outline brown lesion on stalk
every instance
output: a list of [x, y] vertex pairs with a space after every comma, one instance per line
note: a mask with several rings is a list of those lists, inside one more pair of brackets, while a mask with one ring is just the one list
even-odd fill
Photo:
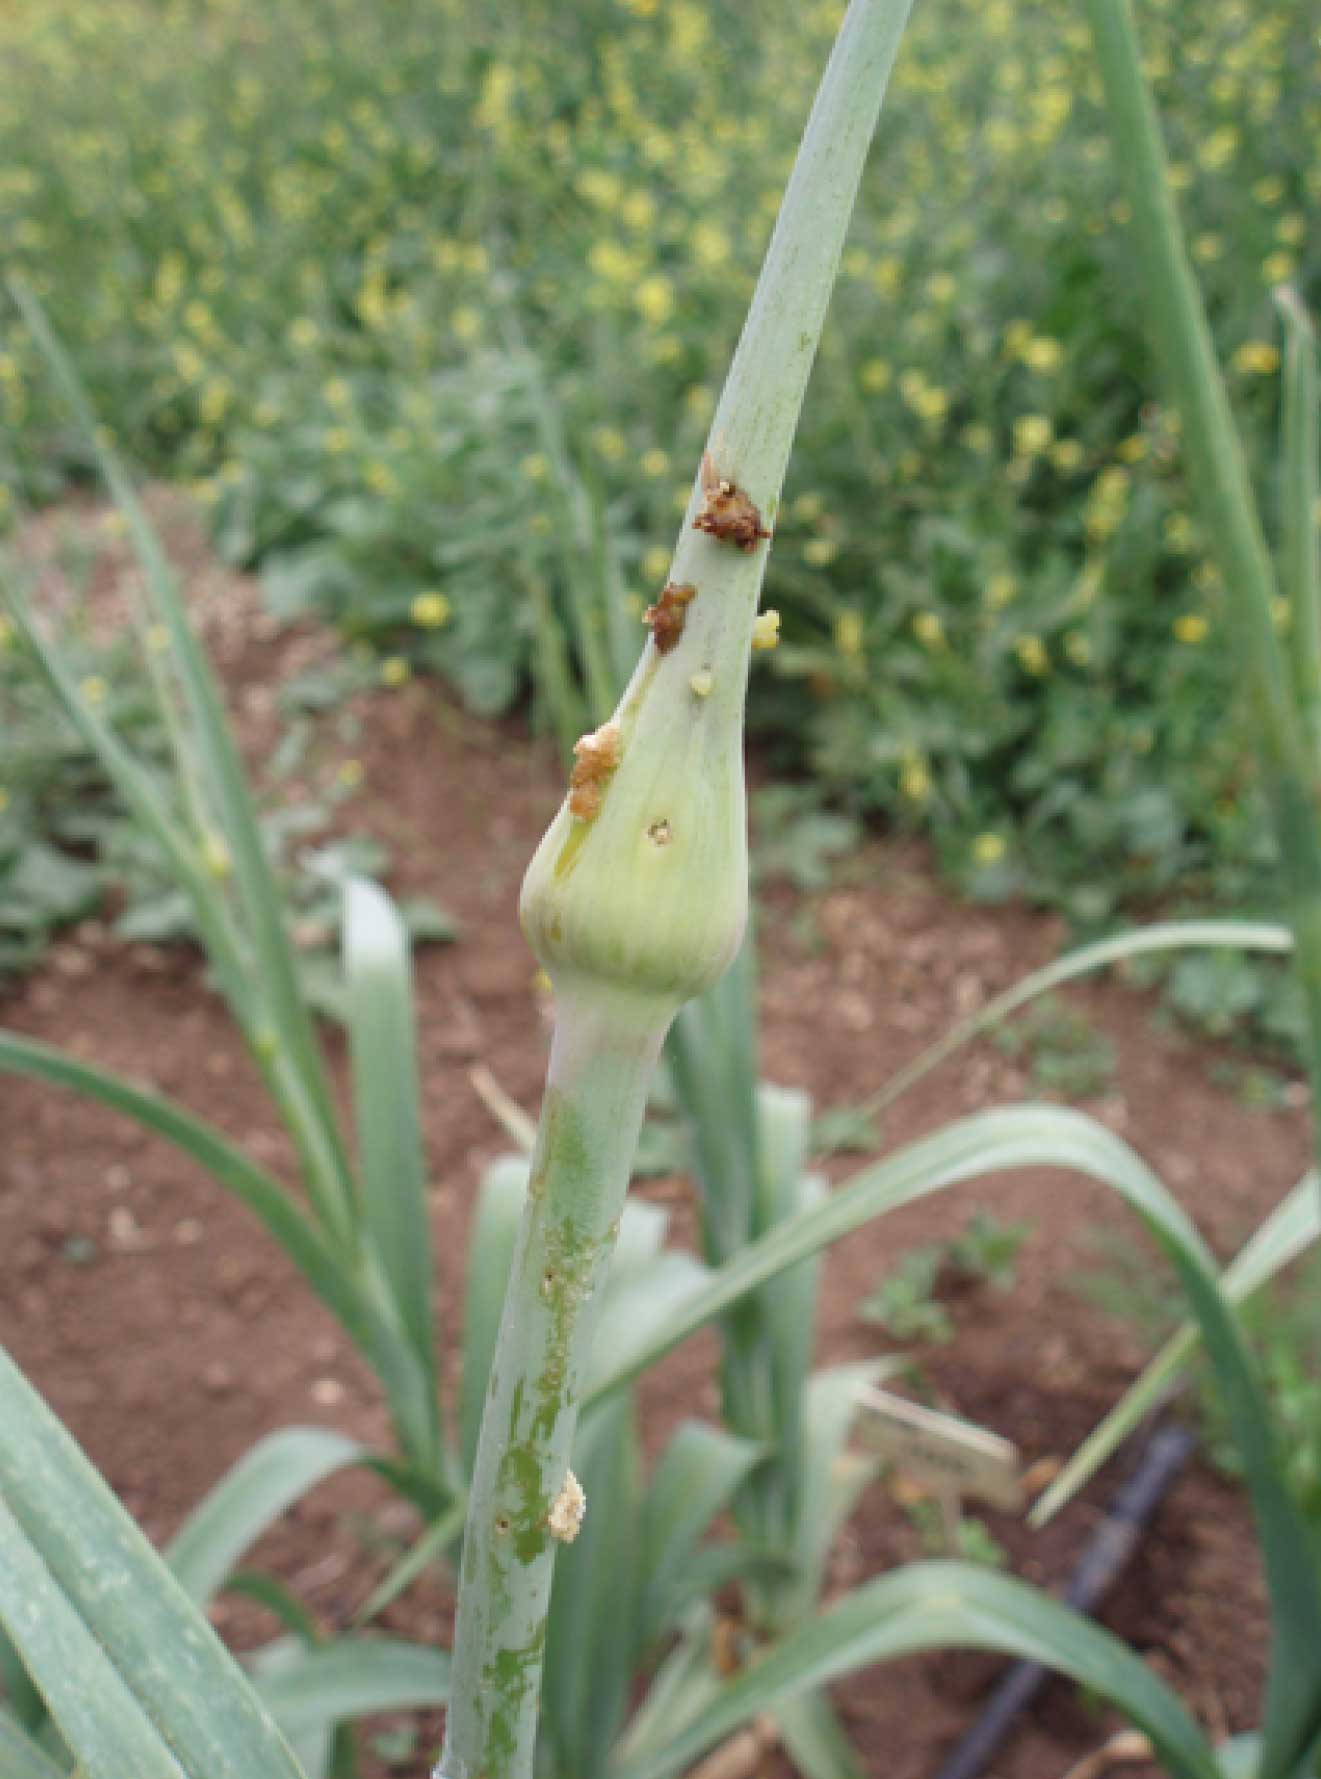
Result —
[[667, 653], [677, 644], [683, 632], [687, 606], [696, 598], [696, 589], [692, 584], [667, 582], [659, 600], [644, 611], [643, 621], [649, 627], [658, 652], [662, 654]]
[[704, 505], [694, 521], [694, 528], [705, 532], [717, 539], [731, 542], [745, 552], [754, 551], [761, 540], [769, 538], [772, 533], [763, 524], [760, 512], [749, 496], [732, 481], [721, 476], [709, 452], [703, 454], [699, 473]]
[[570, 813], [583, 822], [591, 822], [597, 816], [609, 780], [618, 766], [621, 752], [621, 734], [618, 724], [610, 723], [581, 738], [574, 745], [574, 764], [571, 772], [568, 801]]

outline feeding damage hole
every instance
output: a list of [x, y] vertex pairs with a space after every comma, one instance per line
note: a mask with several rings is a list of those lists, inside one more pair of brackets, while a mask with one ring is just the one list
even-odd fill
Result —
[[586, 1496], [573, 1471], [569, 1470], [566, 1474], [565, 1480], [550, 1509], [547, 1522], [551, 1535], [561, 1542], [572, 1543], [577, 1536], [584, 1519], [586, 1507]]
[[667, 846], [672, 841], [673, 831], [669, 819], [662, 818], [649, 826], [647, 830], [648, 838], [659, 847]]
[[502, 1513], [496, 1516], [494, 1523], [494, 1529], [497, 1534], [503, 1535], [509, 1533], [511, 1526], [511, 1521], [508, 1515]]
[[598, 814], [606, 785], [619, 763], [621, 747], [620, 727], [610, 723], [579, 739], [573, 749], [575, 763], [571, 772], [568, 803], [571, 814], [584, 822], [591, 822]]
[[693, 585], [667, 582], [659, 600], [646, 608], [642, 619], [649, 627], [658, 652], [667, 653], [677, 644], [683, 632], [687, 606], [696, 598], [696, 589]]
[[694, 527], [718, 539], [731, 542], [746, 553], [755, 550], [759, 541], [770, 537], [771, 533], [763, 524], [759, 510], [747, 494], [731, 481], [720, 476], [709, 453], [704, 453], [701, 463], [700, 482], [704, 498], [702, 509], [694, 521]]
[[546, 1267], [543, 1272], [540, 1285], [541, 1292], [544, 1297], [549, 1298], [553, 1291], [557, 1282], [558, 1275], [553, 1267]]

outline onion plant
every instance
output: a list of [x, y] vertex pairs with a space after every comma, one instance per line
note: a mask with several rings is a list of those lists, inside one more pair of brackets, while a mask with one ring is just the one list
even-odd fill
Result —
[[126, 470], [87, 407], [78, 379], [33, 298], [20, 286], [13, 293], [73, 411], [94, 445], [104, 478], [124, 518], [142, 569], [142, 602], [134, 615], [171, 752], [169, 782], [133, 754], [74, 677], [57, 643], [43, 633], [17, 570], [5, 563], [0, 589], [19, 636], [69, 719], [100, 762], [128, 810], [155, 841], [190, 906], [213, 973], [299, 1156], [304, 1204], [217, 1130], [171, 1100], [11, 1033], [0, 1033], [0, 1066], [75, 1088], [125, 1112], [189, 1152], [260, 1217], [353, 1338], [383, 1383], [398, 1441], [398, 1480], [430, 1514], [453, 1502], [457, 1475], [454, 1450], [440, 1413], [424, 1213], [407, 970], [407, 936], [393, 907], [367, 884], [347, 891], [345, 927], [351, 1053], [358, 1120], [358, 1165], [331, 1096], [326, 1067], [300, 985], [295, 950], [238, 749], [224, 717], [220, 690], [188, 621], [180, 589]]
[[[502, 1163], [483, 1184], [471, 1257], [459, 1401], [447, 1414], [438, 1395], [406, 946], [387, 897], [363, 885], [348, 891], [346, 935], [358, 1164], [337, 1118], [232, 739], [172, 578], [121, 466], [102, 443], [102, 462], [145, 561], [160, 697], [174, 734], [177, 790], [167, 797], [80, 695], [16, 588], [10, 604], [44, 674], [190, 892], [215, 972], [300, 1151], [306, 1204], [296, 1201], [217, 1132], [163, 1098], [12, 1035], [0, 1035], [0, 1065], [81, 1089], [137, 1117], [202, 1161], [264, 1219], [375, 1364], [391, 1403], [399, 1449], [379, 1464], [431, 1519], [430, 1533], [369, 1609], [434, 1553], [461, 1553], [454, 1657], [369, 1643], [317, 1648], [292, 1603], [267, 1587], [293, 1637], [245, 1678], [199, 1614], [250, 1535], [301, 1488], [362, 1454], [330, 1436], [295, 1435], [251, 1455], [159, 1559], [28, 1384], [0, 1355], [1, 1754], [20, 1779], [78, 1772], [86, 1779], [294, 1779], [299, 1772], [352, 1771], [334, 1726], [363, 1707], [450, 1694], [441, 1778], [664, 1779], [750, 1719], [769, 1711], [810, 1779], [840, 1779], [850, 1761], [820, 1688], [863, 1664], [961, 1643], [1051, 1663], [1129, 1713], [1172, 1773], [1222, 1779], [1234, 1757], [1212, 1748], [1168, 1688], [1114, 1638], [1021, 1583], [951, 1563], [919, 1564], [870, 1581], [818, 1612], [823, 1557], [866, 1467], [838, 1467], [860, 1374], [845, 1367], [808, 1381], [816, 1260], [827, 1246], [893, 1208], [1021, 1167], [1052, 1165], [1104, 1183], [1142, 1220], [1174, 1267], [1224, 1393], [1256, 1512], [1277, 1629], [1260, 1739], [1249, 1764], [1262, 1779], [1300, 1775], [1321, 1729], [1321, 1590], [1306, 1529], [1283, 1488], [1272, 1420], [1229, 1304], [1317, 1235], [1317, 1197], [1297, 1192], [1224, 1280], [1185, 1212], [1131, 1148], [1095, 1121], [1055, 1106], [1015, 1106], [968, 1117], [879, 1160], [830, 1193], [807, 1170], [805, 1101], [758, 1082], [750, 955], [727, 977], [747, 915], [741, 716], [766, 553], [799, 404], [907, 0], [852, 0], [819, 95], [641, 658], [613, 716], [579, 741], [568, 795], [528, 870], [523, 927], [555, 984], [556, 1024], [540, 1124], [529, 1163]], [[1296, 850], [1293, 939], [1305, 974], [1314, 950], [1308, 759], [1271, 630], [1254, 610], [1243, 622], [1277, 807]], [[652, 1072], [671, 1027], [669, 1058], [701, 1189], [703, 1258], [661, 1252], [664, 1217], [624, 1198]], [[721, 1329], [724, 1428], [681, 1427], [649, 1482], [642, 1479], [631, 1385], [653, 1362], [711, 1321]], [[1008, 1000], [1153, 944], [1289, 945], [1279, 928], [1203, 923], [1092, 948], [1025, 983]], [[1316, 591], [1307, 520], [1316, 486], [1306, 446], [1306, 350], [1298, 348], [1290, 431], [1290, 585]], [[726, 1680], [713, 1660], [709, 1590], [732, 1578], [743, 1588], [748, 1659]], [[1122, 0], [1091, 0], [1106, 77], [1128, 104], [1139, 78]], [[1271, 571], [1242, 512], [1225, 520], [1227, 558], [1248, 576]], [[1223, 442], [1205, 453], [1213, 499], [1228, 510], [1246, 489]], [[1203, 389], [1186, 431], [1224, 419]], [[702, 1539], [725, 1505], [736, 1532], [723, 1546]], [[27, 318], [77, 396], [37, 309]], [[635, 1662], [652, 1680], [630, 1717]], [[1118, 107], [1129, 135], [1150, 118]], [[1143, 179], [1160, 171], [1143, 136]], [[1151, 227], [1173, 226], [1156, 194]]]
[[677, 1009], [717, 980], [740, 946], [747, 910], [746, 824], [741, 749], [748, 667], [765, 560], [793, 435], [859, 181], [908, 8], [907, 0], [855, 0], [846, 17], [814, 107], [739, 347], [717, 409], [648, 645], [611, 721], [580, 741], [570, 792], [531, 863], [520, 904], [525, 933], [555, 987], [555, 1032], [528, 1201], [478, 1446], [461, 1572], [453, 1692], [439, 1772], [447, 1779], [518, 1779], [531, 1772], [556, 1544], [575, 1536], [582, 1492], [568, 1465], [600, 1282], [605, 1272], [655, 1065]]

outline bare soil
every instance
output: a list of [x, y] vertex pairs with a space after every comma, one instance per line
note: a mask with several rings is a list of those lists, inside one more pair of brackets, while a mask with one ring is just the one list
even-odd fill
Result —
[[[0, 1079], [0, 1249], [7, 1259], [0, 1336], [154, 1539], [167, 1539], [192, 1504], [258, 1436], [291, 1423], [313, 1423], [383, 1442], [387, 1426], [373, 1381], [263, 1231], [202, 1172], [127, 1121], [49, 1088]], [[389, 843], [395, 892], [433, 896], [460, 921], [459, 943], [424, 947], [416, 958], [422, 1078], [445, 1364], [457, 1353], [468, 1208], [482, 1168], [507, 1145], [472, 1080], [481, 1064], [532, 1114], [545, 1061], [546, 1023], [514, 912], [522, 869], [563, 790], [554, 757], [516, 725], [475, 723], [429, 684], [365, 695], [326, 721], [316, 773], [358, 761], [362, 779], [338, 820]], [[1021, 908], [969, 908], [942, 888], [920, 846], [876, 838], [812, 898], [772, 885], [762, 905], [762, 1073], [831, 1107], [857, 1104], [961, 1015], [1059, 950], [1061, 927]], [[1107, 1192], [1059, 1173], [1007, 1174], [888, 1218], [842, 1244], [829, 1258], [819, 1344], [822, 1361], [879, 1350], [856, 1305], [907, 1248], [958, 1232], [977, 1205], [1032, 1226], [1011, 1295], [978, 1288], [954, 1296], [955, 1340], [918, 1355], [937, 1400], [1019, 1443], [1028, 1465], [1066, 1455], [1142, 1363], [1140, 1334], [1091, 1308], [1076, 1288], [1101, 1229], [1131, 1233], [1134, 1271], [1155, 1265], [1140, 1234]], [[178, 1096], [292, 1181], [295, 1159], [195, 952], [119, 943], [98, 920], [76, 928], [0, 1006], [2, 1022]], [[1069, 997], [1118, 1046], [1118, 1074], [1091, 1110], [1133, 1143], [1181, 1194], [1217, 1251], [1230, 1253], [1307, 1165], [1303, 1113], [1250, 1109], [1209, 1078], [1209, 1050], [1162, 1026], [1146, 998], [1102, 982]], [[1198, 1462], [1181, 1477], [1103, 1615], [1220, 1735], [1252, 1723], [1268, 1631], [1247, 1506], [1239, 1490]], [[254, 1555], [294, 1589], [328, 1631], [344, 1626], [411, 1529], [410, 1517], [370, 1477], [338, 1479], [298, 1506]], [[870, 1773], [898, 1779], [928, 1775], [976, 1713], [998, 1664], [950, 1654], [869, 1672], [838, 1689], [844, 1717]], [[272, 687], [331, 646], [313, 632], [273, 633], [250, 584], [210, 566], [187, 511], [167, 500], [163, 512], [248, 752], [258, 760], [273, 739]], [[1035, 1095], [1021, 1065], [985, 1043], [919, 1086], [887, 1118], [887, 1148], [978, 1108]], [[1103, 1743], [1116, 1725], [1065, 1685], [1054, 1683], [992, 1768], [998, 1779], [1055, 1779]], [[1116, 1482], [1112, 1473], [1042, 1535], [1001, 1513], [984, 1516], [1021, 1575], [1060, 1585]], [[850, 1584], [921, 1552], [919, 1534], [884, 1483], [872, 1487], [834, 1560], [838, 1584]], [[644, 1387], [649, 1434], [716, 1405], [709, 1336], [676, 1353]], [[430, 1575], [384, 1615], [390, 1630], [425, 1640], [447, 1635], [451, 1601], [444, 1577]], [[222, 1598], [214, 1619], [241, 1648], [271, 1633], [257, 1607]], [[109, 537], [97, 571], [111, 615], [127, 559]], [[438, 1736], [430, 1719], [399, 1776], [424, 1779]], [[684, 1210], [688, 1186], [677, 1178], [643, 1188]], [[325, 1040], [342, 1088], [342, 1042], [329, 1029]], [[833, 1159], [835, 1179], [862, 1163]]]

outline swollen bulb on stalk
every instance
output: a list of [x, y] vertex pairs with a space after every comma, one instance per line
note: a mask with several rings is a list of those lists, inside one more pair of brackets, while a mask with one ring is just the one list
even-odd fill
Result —
[[742, 744], [746, 683], [767, 530], [755, 505], [734, 481], [721, 476], [706, 456], [672, 576], [644, 616], [652, 637], [612, 720], [576, 743], [568, 795], [534, 857], [524, 883], [520, 910], [523, 928], [535, 954], [559, 988], [597, 983], [674, 1008], [713, 985], [734, 958], [746, 925], [748, 868]]
[[614, 721], [579, 741], [568, 795], [529, 866], [520, 901], [521, 923], [532, 949], [557, 986], [599, 984], [677, 1007], [718, 980], [737, 951], [747, 919], [747, 850], [740, 705], [733, 712], [715, 695], [694, 692], [691, 672], [671, 671], [656, 657], [644, 683], [629, 690]]

